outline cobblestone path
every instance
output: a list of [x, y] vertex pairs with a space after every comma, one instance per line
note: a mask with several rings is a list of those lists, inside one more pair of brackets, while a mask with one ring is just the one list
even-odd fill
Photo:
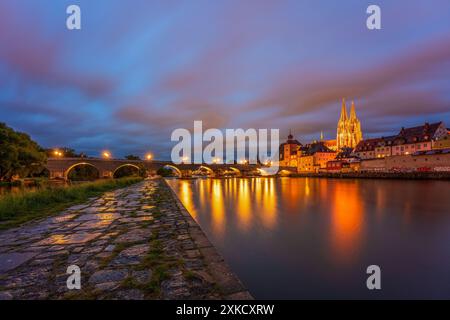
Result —
[[[88, 203], [71, 207], [58, 215], [14, 229], [0, 232], [0, 299], [252, 299], [250, 295], [224, 262], [196, 223], [182, 206], [162, 179], [144, 181], [129, 187], [104, 194], [100, 197], [91, 199]], [[81, 289], [68, 290], [67, 283], [69, 276], [66, 269], [71, 265], [77, 265], [81, 271]]]

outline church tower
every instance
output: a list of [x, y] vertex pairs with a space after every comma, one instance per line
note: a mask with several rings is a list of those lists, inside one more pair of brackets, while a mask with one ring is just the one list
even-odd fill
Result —
[[353, 148], [362, 140], [362, 136], [361, 125], [359, 120], [356, 115], [355, 106], [354, 101], [352, 101], [350, 116], [349, 121], [350, 142], [349, 146]]
[[337, 149], [338, 151], [343, 147], [347, 146], [348, 140], [348, 135], [347, 124], [348, 122], [346, 108], [346, 103], [344, 98], [342, 102], [341, 114], [338, 122], [337, 129], [337, 139], [336, 137], [337, 145]]
[[337, 129], [337, 136], [336, 140], [337, 144], [337, 151], [344, 147], [348, 147], [353, 148], [362, 140], [362, 136], [361, 125], [359, 120], [356, 115], [355, 106], [353, 101], [352, 103], [350, 112], [350, 116], [348, 118], [347, 113], [345, 99], [343, 99], [342, 103], [341, 114], [338, 122]]
[[280, 158], [280, 166], [288, 166], [297, 167], [297, 159], [298, 155], [297, 154], [298, 150], [302, 147], [302, 144], [294, 138], [290, 130], [288, 137], [288, 140], [280, 145], [280, 150], [279, 154]]

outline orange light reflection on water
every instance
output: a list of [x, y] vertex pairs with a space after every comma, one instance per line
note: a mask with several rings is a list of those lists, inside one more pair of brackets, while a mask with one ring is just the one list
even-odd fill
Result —
[[261, 211], [261, 217], [263, 224], [266, 228], [271, 229], [276, 225], [277, 221], [277, 198], [274, 185], [274, 178], [261, 178], [256, 180], [256, 187], [261, 187], [262, 195], [262, 203], [263, 207]]
[[[307, 209], [306, 204], [314, 199], [328, 204], [331, 222], [330, 239], [333, 250], [333, 260], [341, 263], [350, 263], [358, 253], [363, 234], [363, 215], [364, 205], [362, 201], [358, 182], [351, 181], [335, 183], [325, 180], [314, 180], [306, 179], [300, 182], [291, 179], [283, 181], [272, 178], [257, 178], [251, 179], [238, 178], [225, 180], [217, 179], [209, 179], [197, 181], [195, 193], [198, 193], [200, 210], [210, 212], [210, 221], [212, 230], [218, 238], [222, 238], [226, 225], [226, 209], [235, 217], [231, 216], [230, 223], [234, 219], [237, 227], [244, 232], [250, 232], [251, 227], [255, 224], [261, 224], [267, 230], [273, 229], [277, 225], [279, 202], [288, 208], [289, 212], [300, 212]], [[195, 219], [198, 215], [197, 209], [193, 200], [195, 196], [192, 182], [180, 180], [179, 197], [184, 205]], [[385, 203], [385, 194], [379, 194], [376, 199], [381, 204]], [[308, 211], [308, 214], [319, 214], [318, 212]], [[277, 183], [281, 186], [278, 192], [276, 187]], [[226, 208], [225, 202], [230, 206]], [[302, 210], [294, 210], [296, 207]]]
[[345, 263], [350, 263], [358, 252], [362, 240], [363, 216], [363, 206], [358, 187], [358, 182], [348, 182], [344, 183], [337, 183], [334, 187], [332, 198], [330, 205], [332, 209], [332, 244], [334, 248], [334, 252], [335, 260]]
[[195, 206], [193, 202], [193, 194], [191, 185], [188, 181], [180, 180], [181, 185], [180, 188], [180, 199], [183, 204], [188, 211], [190, 212], [191, 216], [195, 219], [197, 216], [197, 212]]
[[257, 178], [253, 179], [237, 178], [235, 179], [212, 179], [198, 180], [195, 185], [195, 192], [193, 189], [193, 185], [191, 181], [179, 180], [178, 195], [182, 203], [191, 214], [195, 220], [198, 216], [198, 209], [194, 203], [195, 193], [198, 194], [198, 203], [200, 210], [210, 212], [210, 221], [213, 231], [219, 235], [223, 234], [225, 227], [226, 213], [225, 202], [232, 206], [227, 208], [231, 213], [235, 214], [235, 222], [237, 227], [242, 231], [247, 232], [253, 224], [261, 223], [265, 228], [270, 229], [274, 228], [277, 223], [277, 201], [278, 199], [275, 187], [276, 180], [272, 178]]
[[[214, 231], [220, 236], [222, 236], [224, 231], [225, 225], [225, 214], [224, 201], [222, 185], [220, 180], [213, 179], [212, 181], [211, 204], [211, 208], [212, 226]], [[206, 180], [209, 182], [212, 180]]]
[[251, 221], [252, 209], [252, 202], [250, 198], [249, 183], [248, 179], [240, 179], [238, 184], [238, 188], [236, 186], [237, 180], [233, 180], [234, 190], [238, 189], [237, 199], [237, 205], [238, 225], [243, 231], [248, 230]]

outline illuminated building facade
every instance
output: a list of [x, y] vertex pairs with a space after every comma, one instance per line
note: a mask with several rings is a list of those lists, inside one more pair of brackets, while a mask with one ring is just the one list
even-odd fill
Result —
[[336, 146], [337, 151], [344, 147], [355, 148], [362, 139], [362, 135], [361, 126], [360, 122], [356, 115], [355, 107], [354, 102], [352, 102], [350, 114], [348, 118], [347, 113], [345, 99], [343, 99], [342, 104], [341, 114], [338, 123], [337, 127]]
[[399, 134], [392, 136], [372, 139], [368, 139], [360, 141], [354, 150], [353, 154], [362, 159], [368, 159], [383, 158], [391, 156], [408, 155], [423, 151], [429, 151], [433, 149], [442, 149], [446, 148], [445, 137], [448, 136], [448, 131], [443, 122], [431, 123], [433, 124], [426, 123], [421, 126], [406, 128], [402, 128]]
[[337, 153], [334, 151], [326, 147], [323, 142], [316, 142], [309, 145], [304, 146], [298, 150], [298, 172], [319, 172], [320, 169], [325, 169], [327, 166], [327, 162], [335, 159]]
[[298, 152], [297, 152], [302, 146], [302, 144], [294, 138], [292, 134], [290, 133], [286, 142], [281, 144], [280, 147], [280, 160], [279, 165], [282, 166], [297, 167], [298, 165]]

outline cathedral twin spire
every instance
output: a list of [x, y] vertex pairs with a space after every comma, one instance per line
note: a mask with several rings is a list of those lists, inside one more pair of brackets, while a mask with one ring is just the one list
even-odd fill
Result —
[[341, 114], [338, 122], [337, 131], [337, 147], [339, 151], [342, 147], [347, 147], [354, 148], [362, 139], [362, 135], [360, 122], [357, 117], [355, 109], [355, 105], [353, 101], [352, 102], [350, 113], [350, 117], [347, 116], [347, 112], [345, 99], [343, 99], [342, 102]]
[[343, 121], [347, 121], [347, 117], [346, 106], [345, 98], [343, 98], [342, 101], [341, 115], [339, 121], [339, 122]]
[[352, 101], [350, 115], [349, 119], [347, 116], [346, 105], [345, 97], [342, 100], [342, 107], [341, 112], [340, 121], [353, 120], [357, 119], [354, 101]]
[[350, 120], [355, 119], [357, 119], [355, 108], [355, 105], [353, 100], [352, 102], [350, 116]]

